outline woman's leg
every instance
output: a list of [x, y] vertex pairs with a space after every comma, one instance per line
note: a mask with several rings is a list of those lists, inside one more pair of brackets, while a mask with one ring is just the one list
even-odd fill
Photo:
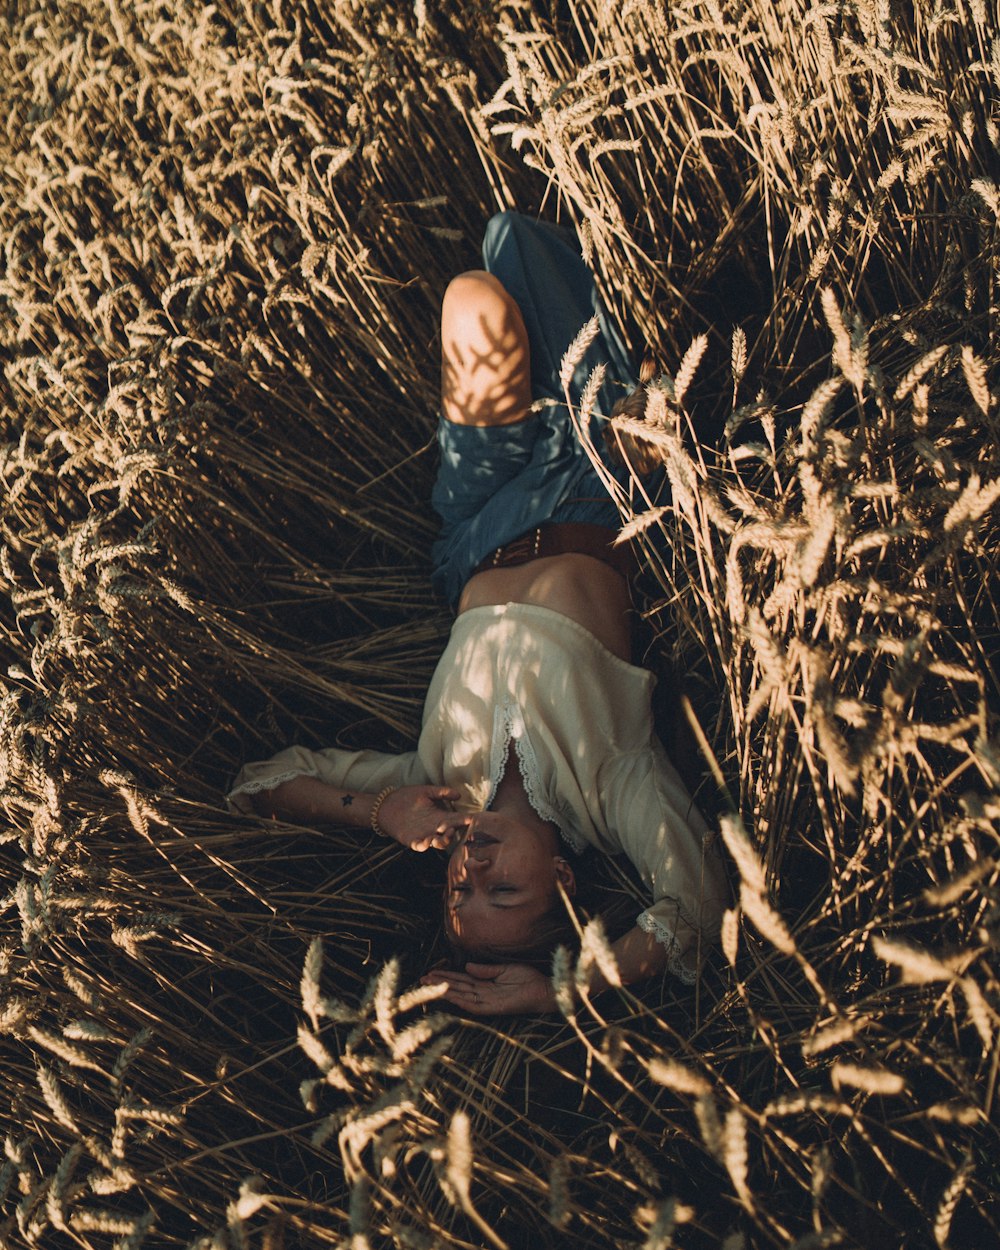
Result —
[[[471, 573], [488, 553], [549, 521], [617, 525], [618, 512], [566, 418], [558, 376], [561, 355], [589, 316], [603, 317], [591, 274], [562, 231], [504, 212], [489, 222], [483, 249], [486, 270], [463, 273], [448, 288], [442, 310], [442, 417], [437, 430], [441, 461], [431, 500], [443, 526], [433, 550], [435, 587], [454, 605]], [[607, 414], [619, 391], [612, 380], [630, 381], [626, 355], [615, 333], [601, 334], [579, 365], [571, 392], [581, 388], [598, 360], [612, 364], [597, 409]], [[535, 400], [548, 401], [532, 412]]]
[[531, 412], [529, 345], [520, 311], [499, 280], [481, 269], [459, 274], [447, 287], [442, 306], [441, 329], [442, 418], [438, 429], [440, 465], [431, 500], [443, 526], [434, 561], [460, 536], [460, 543], [479, 553], [457, 561], [462, 567], [447, 582], [447, 596], [454, 600], [470, 571], [485, 552], [506, 539], [494, 538], [495, 523], [481, 516], [496, 495], [530, 464], [538, 433], [538, 421]]
[[497, 278], [481, 269], [459, 274], [447, 287], [442, 306], [441, 323], [442, 368], [441, 373], [442, 409], [445, 419], [457, 425], [485, 427], [513, 424], [525, 418], [531, 405], [530, 362], [527, 336], [520, 309]]

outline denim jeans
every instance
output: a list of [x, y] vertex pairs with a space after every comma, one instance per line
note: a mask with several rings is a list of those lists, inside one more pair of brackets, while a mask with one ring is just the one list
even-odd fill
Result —
[[590, 424], [595, 447], [604, 447], [600, 429], [595, 428], [634, 383], [635, 372], [622, 339], [602, 308], [594, 282], [570, 231], [511, 212], [495, 215], [487, 225], [483, 246], [484, 268], [497, 277], [520, 308], [529, 341], [532, 400], [549, 401], [518, 423], [491, 427], [466, 426], [439, 420], [440, 467], [431, 500], [443, 526], [432, 551], [435, 588], [454, 606], [469, 575], [489, 552], [545, 522], [583, 522], [618, 527], [619, 513], [573, 430], [558, 379], [563, 355], [585, 322], [597, 314], [601, 329], [576, 369], [568, 391], [575, 407], [594, 367], [602, 362], [608, 370]]

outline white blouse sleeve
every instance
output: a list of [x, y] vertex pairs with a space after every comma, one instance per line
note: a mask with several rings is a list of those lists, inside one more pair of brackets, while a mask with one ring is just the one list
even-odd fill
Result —
[[706, 947], [716, 939], [729, 892], [722, 862], [712, 843], [712, 836], [680, 777], [655, 737], [649, 748], [611, 758], [601, 771], [600, 788], [606, 824], [653, 894], [653, 904], [637, 916], [636, 925], [654, 936], [667, 948], [669, 970], [687, 983], [695, 982]]
[[429, 779], [415, 751], [394, 755], [371, 750], [351, 751], [332, 748], [316, 751], [296, 746], [285, 749], [270, 759], [245, 765], [236, 778], [226, 800], [232, 809], [245, 814], [253, 814], [249, 796], [273, 789], [297, 776], [310, 776], [342, 789], [353, 790], [363, 793], [376, 793], [386, 787], [428, 783]]

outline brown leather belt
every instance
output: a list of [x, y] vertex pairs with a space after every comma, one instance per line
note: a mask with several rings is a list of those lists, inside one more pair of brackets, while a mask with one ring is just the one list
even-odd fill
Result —
[[541, 558], [570, 553], [590, 555], [608, 565], [622, 576], [628, 578], [635, 569], [630, 545], [612, 546], [618, 532], [610, 528], [589, 523], [548, 523], [531, 530], [489, 553], [473, 570], [472, 576], [490, 569], [516, 566]]

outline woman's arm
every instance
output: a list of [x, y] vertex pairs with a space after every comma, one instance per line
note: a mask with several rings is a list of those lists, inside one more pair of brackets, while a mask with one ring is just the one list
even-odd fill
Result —
[[[646, 980], [661, 973], [666, 969], [668, 961], [668, 951], [661, 941], [653, 934], [635, 926], [614, 942], [611, 948], [614, 955], [621, 984], [627, 986]], [[611, 987], [595, 963], [590, 969], [588, 984], [589, 993], [595, 994]]]
[[345, 790], [311, 776], [299, 775], [273, 788], [249, 796], [250, 803], [255, 813], [265, 817], [303, 824], [332, 824], [359, 828], [370, 827], [371, 814], [376, 795]]
[[[334, 825], [358, 828], [373, 828], [372, 815], [380, 796], [373, 793], [347, 790], [310, 776], [299, 775], [273, 788], [250, 796], [250, 801], [257, 815], [309, 825]], [[448, 787], [428, 785], [411, 785], [393, 789], [383, 795], [378, 807], [378, 827], [385, 834], [412, 850], [446, 849], [468, 821], [468, 817], [454, 812], [451, 805], [460, 797], [459, 792]]]
[[649, 749], [609, 762], [599, 781], [608, 825], [655, 900], [637, 917], [635, 930], [625, 935], [620, 959], [625, 970], [652, 958], [654, 971], [666, 969], [690, 984], [697, 979], [700, 963], [718, 937], [722, 916], [730, 897], [724, 866], [713, 844], [715, 840], [659, 741], [652, 737]]
[[[416, 752], [393, 754], [370, 750], [353, 751], [336, 748], [315, 750], [292, 745], [268, 759], [245, 764], [235, 779], [226, 800], [230, 808], [248, 815], [256, 813], [297, 821], [329, 821], [346, 825], [345, 813], [350, 804], [340, 805], [338, 794], [375, 796], [387, 787], [401, 787], [431, 782]], [[317, 790], [310, 794], [292, 789], [282, 792], [288, 808], [271, 805], [265, 793], [274, 794], [286, 784], [301, 778], [326, 783], [335, 793]], [[359, 819], [358, 825], [367, 824], [367, 819]]]

